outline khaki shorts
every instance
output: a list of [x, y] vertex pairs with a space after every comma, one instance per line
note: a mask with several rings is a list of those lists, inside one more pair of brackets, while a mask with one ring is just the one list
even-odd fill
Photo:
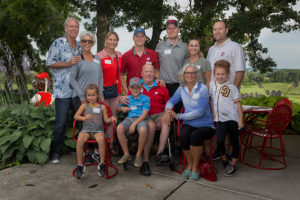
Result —
[[164, 114], [164, 112], [160, 112], [162, 113], [155, 114], [148, 117], [156, 124], [158, 124], [160, 120]]

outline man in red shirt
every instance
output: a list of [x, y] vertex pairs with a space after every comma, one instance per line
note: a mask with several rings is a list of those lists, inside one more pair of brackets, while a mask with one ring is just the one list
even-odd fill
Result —
[[[124, 92], [125, 92], [126, 95], [128, 91], [128, 89], [127, 85], [129, 84], [129, 80], [134, 77], [138, 77], [141, 78], [141, 76], [142, 66], [146, 64], [150, 64], [154, 66], [155, 70], [155, 77], [158, 82], [160, 78], [159, 67], [158, 54], [154, 51], [145, 47], [146, 37], [145, 30], [142, 28], [136, 28], [133, 35], [134, 47], [130, 50], [125, 53], [122, 57], [121, 72], [121, 80], [122, 88], [126, 88]], [[126, 84], [123, 77], [126, 73], [127, 79]]]
[[[141, 76], [142, 78], [142, 88], [141, 93], [149, 97], [150, 99], [150, 109], [148, 113], [149, 117], [148, 124], [148, 134], [146, 143], [144, 148], [143, 159], [143, 164], [140, 170], [141, 175], [150, 176], [151, 172], [148, 161], [149, 161], [149, 155], [152, 147], [156, 129], [160, 129], [161, 130], [158, 150], [156, 158], [156, 164], [160, 164], [162, 155], [166, 145], [170, 130], [170, 126], [161, 119], [164, 113], [166, 103], [169, 99], [169, 93], [167, 88], [163, 86], [158, 82], [154, 79], [155, 69], [153, 65], [149, 64], [145, 64], [142, 68]], [[130, 95], [130, 90], [128, 94]]]

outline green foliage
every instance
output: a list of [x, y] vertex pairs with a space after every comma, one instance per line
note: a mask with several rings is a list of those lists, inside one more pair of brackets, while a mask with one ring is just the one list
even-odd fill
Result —
[[[268, 97], [264, 95], [263, 95], [258, 98], [254, 97], [243, 98], [242, 101], [242, 105], [250, 105], [266, 107], [274, 107], [278, 101], [285, 97], [278, 97], [280, 96], [272, 97]], [[300, 132], [300, 104], [294, 103], [292, 103], [292, 108], [293, 112], [291, 124], [291, 127], [298, 132]], [[261, 118], [265, 118], [267, 116], [265, 115], [260, 115]]]
[[45, 107], [36, 107], [35, 105], [23, 103], [24, 104], [18, 104], [6, 106], [2, 106], [0, 109], [0, 130], [0, 162], [4, 163], [7, 161], [12, 161], [18, 163], [22, 162], [26, 157], [31, 163], [45, 164], [48, 159], [48, 156], [50, 152], [50, 147], [52, 139], [52, 135], [53, 129], [55, 112], [53, 106]]

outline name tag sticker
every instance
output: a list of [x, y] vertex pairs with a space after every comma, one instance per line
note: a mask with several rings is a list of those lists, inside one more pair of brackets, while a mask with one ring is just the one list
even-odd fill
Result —
[[155, 92], [155, 95], [159, 94], [157, 93], [159, 92]]
[[130, 105], [130, 109], [133, 110], [137, 109], [137, 107], [132, 105], [131, 107]]
[[100, 64], [98, 60], [94, 59], [93, 61], [98, 64]]
[[164, 54], [171, 54], [171, 49], [166, 49], [168, 50], [164, 50]]
[[96, 113], [100, 113], [100, 108], [93, 108], [93, 112]]
[[111, 64], [111, 60], [105, 60], [105, 62], [104, 60], [105, 64]]
[[147, 61], [146, 64], [150, 64], [151, 66], [152, 62], [148, 61]]

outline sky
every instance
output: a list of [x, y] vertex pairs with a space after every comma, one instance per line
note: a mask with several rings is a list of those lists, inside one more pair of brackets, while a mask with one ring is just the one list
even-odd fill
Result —
[[[262, 42], [263, 46], [264, 47], [268, 48], [268, 53], [267, 55], [271, 57], [277, 64], [277, 68], [300, 69], [300, 31], [293, 31], [289, 33], [273, 33], [268, 29], [263, 29], [259, 38], [259, 42]], [[124, 53], [133, 47], [133, 42], [132, 37], [134, 32], [128, 32], [125, 27], [121, 27], [114, 30], [118, 33], [120, 39], [118, 46], [116, 49], [122, 53]], [[187, 6], [188, 0], [169, 0], [170, 5], [175, 1], [181, 5], [183, 10]], [[146, 35], [151, 38], [152, 30], [148, 29], [150, 30], [146, 30]], [[87, 20], [83, 20], [80, 24], [80, 31], [84, 30], [83, 23]], [[299, 1], [295, 7], [296, 10], [300, 10], [300, 3]], [[166, 31], [162, 31], [161, 38], [162, 38], [166, 35]], [[91, 51], [96, 54], [96, 44]], [[233, 12], [230, 11], [229, 14]]]

